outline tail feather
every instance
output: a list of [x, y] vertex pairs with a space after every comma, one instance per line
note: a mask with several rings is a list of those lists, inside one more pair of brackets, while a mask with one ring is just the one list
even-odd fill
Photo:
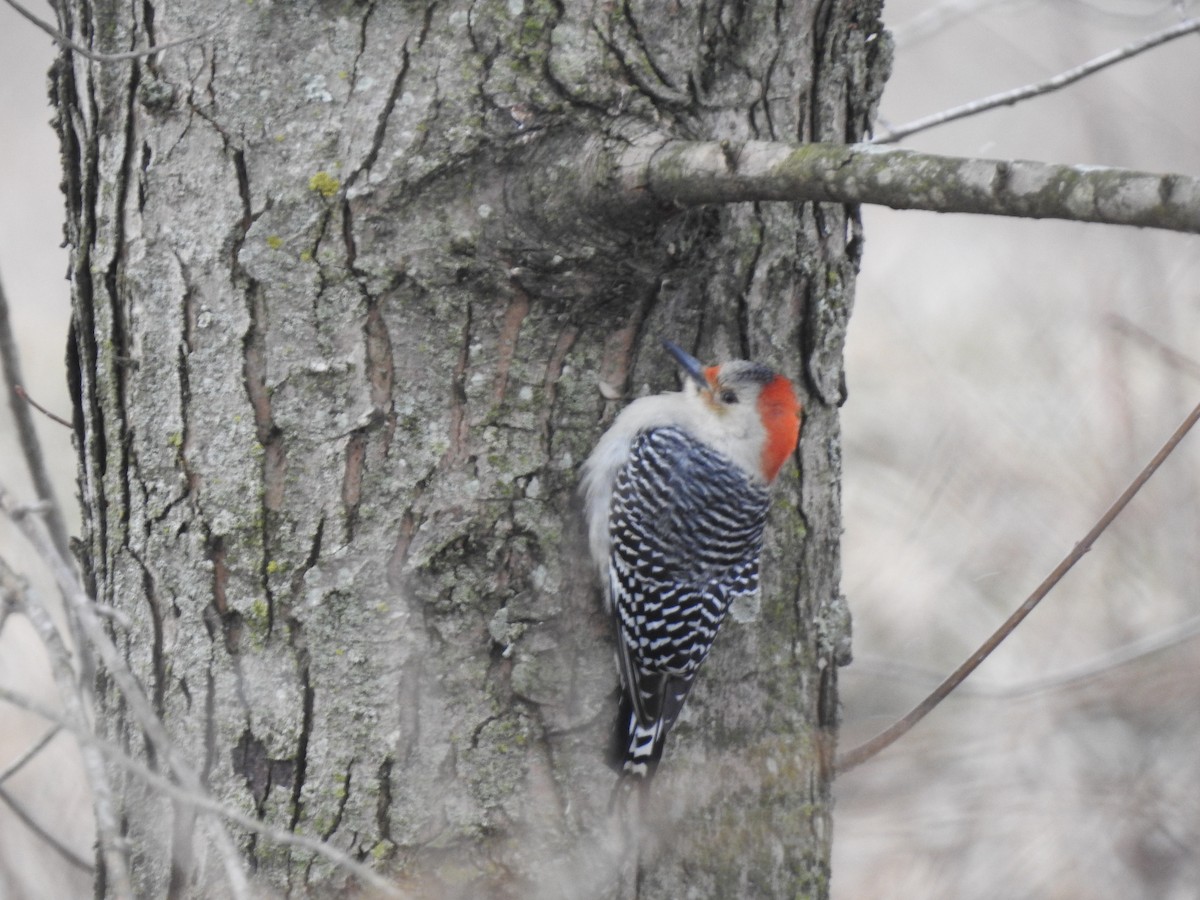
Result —
[[654, 710], [657, 715], [646, 721], [640, 721], [628, 686], [621, 690], [606, 760], [610, 768], [619, 773], [647, 778], [652, 777], [661, 758], [666, 737], [681, 711], [692, 684], [692, 677], [658, 676], [654, 679], [642, 677], [640, 687], [644, 689], [648, 681], [655, 680], [659, 681], [659, 689], [653, 703], [643, 705]]

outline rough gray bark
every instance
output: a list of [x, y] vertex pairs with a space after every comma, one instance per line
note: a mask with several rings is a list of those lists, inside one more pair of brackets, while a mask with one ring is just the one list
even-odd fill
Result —
[[[862, 237], [854, 211], [838, 205], [748, 204], [677, 212], [618, 189], [618, 173], [580, 168], [594, 142], [630, 147], [650, 132], [681, 139], [853, 141], [862, 137], [886, 67], [875, 0], [783, 4], [243, 3], [180, 2], [168, 10], [74, 0], [60, 11], [63, 32], [106, 53], [215, 28], [206, 39], [147, 61], [99, 65], [66, 54], [54, 77], [65, 158], [74, 301], [72, 345], [86, 565], [97, 600], [124, 610], [136, 626], [117, 636], [171, 733], [195, 762], [214, 795], [279, 827], [322, 837], [417, 892], [441, 896], [612, 895], [623, 860], [604, 851], [611, 775], [600, 762], [617, 682], [597, 587], [585, 562], [574, 492], [579, 463], [620, 404], [600, 395], [598, 380], [632, 394], [676, 383], [656, 339], [666, 334], [713, 360], [745, 355], [772, 363], [800, 382], [807, 412], [799, 461], [782, 479], [770, 525], [762, 604], [734, 611], [674, 734], [635, 848], [640, 897], [827, 894], [837, 664], [847, 657], [849, 623], [839, 591], [841, 353]], [[146, 896], [211, 895], [223, 876], [191, 814], [120, 774], [136, 888]], [[263, 885], [325, 895], [347, 879], [324, 861], [243, 834], [242, 848]], [[100, 676], [103, 730], [154, 764], [115, 687]]]

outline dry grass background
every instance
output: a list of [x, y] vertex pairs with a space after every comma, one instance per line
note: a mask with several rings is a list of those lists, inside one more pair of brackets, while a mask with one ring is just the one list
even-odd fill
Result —
[[[849, 400], [845, 409], [845, 590], [855, 614], [855, 664], [843, 673], [844, 747], [864, 739], [904, 711], [976, 646], [1066, 553], [1200, 397], [1200, 376], [1129, 330], [1128, 322], [1200, 363], [1200, 238], [1091, 226], [866, 210], [868, 245], [848, 349]], [[1083, 563], [959, 693], [899, 745], [838, 781], [833, 893], [836, 898], [1191, 898], [1200, 893], [1200, 643], [1179, 630], [1200, 616], [1200, 440], [1190, 438]], [[1176, 21], [1199, 5], [1131, 0], [930, 3], [889, 0], [886, 18], [899, 37], [896, 67], [881, 113], [894, 124], [1052, 74]], [[1194, 34], [1059, 93], [909, 138], [904, 146], [946, 153], [1127, 166], [1154, 171], [1200, 171], [1200, 38]], [[49, 128], [44, 76], [53, 48], [7, 8], [0, 8], [0, 122], [0, 273], [15, 311], [30, 393], [58, 411], [68, 408], [62, 364], [67, 310], [57, 146]], [[39, 759], [5, 785], [86, 856], [90, 814], [68, 739], [60, 736]], [[88, 882], [65, 867], [0, 806], [0, 899], [89, 896]], [[44, 660], [17, 620], [0, 635], [0, 683], [51, 696]], [[0, 770], [44, 729], [39, 721], [0, 707]], [[40, 426], [69, 508], [75, 490], [68, 435], [44, 421]], [[0, 477], [10, 488], [27, 491], [6, 405], [0, 411]], [[1166, 648], [1117, 666], [1113, 653], [1164, 634], [1176, 639]], [[0, 551], [11, 559], [28, 555], [8, 530], [0, 529]], [[1061, 683], [1083, 666], [1092, 676]]]

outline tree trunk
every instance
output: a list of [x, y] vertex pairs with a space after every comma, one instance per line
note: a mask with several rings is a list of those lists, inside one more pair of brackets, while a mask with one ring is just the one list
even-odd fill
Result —
[[[639, 897], [826, 895], [830, 841], [830, 758], [837, 720], [836, 667], [848, 657], [849, 622], [839, 590], [841, 353], [862, 238], [855, 210], [836, 205], [746, 204], [681, 212], [646, 201], [594, 160], [652, 137], [844, 141], [862, 136], [886, 66], [876, 2], [558, 4], [554, 3], [178, 2], [165, 15], [150, 4], [64, 3], [60, 27], [77, 41], [107, 54], [202, 33], [195, 42], [137, 61], [94, 63], [66, 52], [54, 78], [64, 152], [74, 304], [71, 357], [84, 510], [83, 560], [96, 600], [122, 611], [133, 625], [114, 632], [168, 730], [216, 798], [279, 828], [319, 837], [413, 891], [441, 896], [610, 896], [618, 870], [635, 851]], [[617, 684], [608, 626], [585, 554], [575, 490], [580, 462], [622, 403], [605, 397], [675, 387], [677, 374], [656, 343], [667, 335], [709, 360], [754, 357], [797, 379], [807, 409], [801, 451], [775, 491], [760, 604], [734, 610], [671, 738], [638, 836], [614, 853], [601, 837], [634, 824], [609, 822], [610, 773], [601, 762]], [[118, 788], [136, 889], [143, 896], [211, 896], [223, 874], [196, 816], [122, 772]], [[241, 832], [239, 844], [259, 882], [296, 895], [327, 895], [349, 877], [312, 853]], [[161, 766], [110, 678], [100, 672], [101, 732], [151, 766]]]

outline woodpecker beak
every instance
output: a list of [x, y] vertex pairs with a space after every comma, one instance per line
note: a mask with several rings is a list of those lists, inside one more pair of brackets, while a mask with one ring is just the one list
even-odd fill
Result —
[[711, 392], [712, 388], [707, 379], [703, 366], [699, 361], [673, 342], [664, 338], [662, 342], [663, 347], [673, 356], [684, 371], [686, 375], [693, 379], [702, 390]]

